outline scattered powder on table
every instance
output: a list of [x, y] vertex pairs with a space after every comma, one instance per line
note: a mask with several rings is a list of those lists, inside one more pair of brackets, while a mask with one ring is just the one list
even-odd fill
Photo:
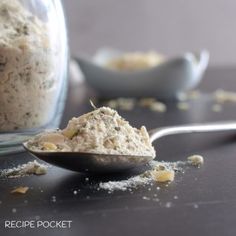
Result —
[[183, 110], [184, 111], [189, 109], [189, 103], [185, 102], [179, 102], [178, 104], [177, 102], [177, 107], [179, 110]]
[[221, 112], [222, 110], [222, 105], [218, 104], [214, 104], [212, 107], [212, 111], [217, 112]]
[[221, 104], [225, 103], [226, 102], [230, 102], [235, 103], [236, 101], [236, 93], [231, 91], [227, 91], [222, 89], [220, 89], [216, 90], [213, 94], [213, 98], [214, 96], [215, 101]]
[[[148, 170], [141, 174], [130, 178], [125, 180], [118, 181], [114, 181], [102, 182], [99, 185], [98, 190], [102, 189], [110, 192], [117, 191], [117, 190], [124, 191], [139, 188], [137, 187], [148, 185], [154, 182], [154, 181], [159, 182], [172, 182], [174, 179], [173, 173], [172, 175], [167, 175], [168, 172], [172, 173], [176, 171], [177, 172], [182, 172], [183, 168], [186, 164], [186, 162], [179, 161], [177, 162], [164, 162], [152, 161], [148, 164], [150, 165], [150, 170]], [[159, 172], [162, 173], [165, 171], [164, 175], [160, 180], [162, 181], [159, 181], [155, 174]], [[165, 181], [162, 180], [165, 178]]]
[[[143, 107], [155, 112], [163, 113], [167, 111], [167, 105], [164, 103], [157, 100], [156, 98], [152, 97], [145, 97], [138, 100], [134, 98], [121, 98], [123, 97], [115, 99], [105, 101], [104, 104], [109, 107], [114, 109], [127, 110], [132, 110], [136, 107]], [[214, 112], [221, 112], [223, 108], [222, 104], [227, 103], [236, 103], [236, 92], [223, 90], [224, 89], [219, 89], [208, 95], [213, 98], [213, 102], [217, 103], [212, 105], [211, 110]], [[189, 103], [193, 100], [199, 100], [204, 96], [200, 91], [196, 90], [193, 90], [183, 93], [178, 96], [179, 102], [176, 103], [177, 108], [180, 110], [185, 111], [189, 109], [191, 104]]]
[[11, 169], [5, 169], [0, 171], [0, 176], [2, 176], [10, 178], [15, 178], [22, 177], [30, 175], [43, 175], [47, 173], [47, 170], [48, 166], [40, 163], [35, 160], [34, 161], [23, 164]]
[[128, 180], [116, 181], [101, 182], [98, 189], [102, 189], [107, 190], [111, 192], [115, 191], [116, 190], [125, 191], [131, 188], [136, 188], [139, 186], [144, 186], [150, 183], [153, 180], [149, 177], [144, 177], [140, 175], [129, 178], [130, 179], [126, 179]]
[[167, 107], [164, 103], [159, 101], [155, 98], [149, 97], [151, 98], [142, 98], [138, 101], [134, 98], [124, 98], [120, 97], [120, 98], [109, 100], [104, 102], [104, 106], [105, 105], [113, 109], [117, 109], [121, 110], [130, 111], [134, 109], [134, 108], [138, 106], [147, 108], [152, 111], [162, 113], [166, 112], [167, 108]]
[[51, 201], [55, 203], [57, 199], [56, 200], [56, 196], [52, 196], [51, 199]]
[[191, 90], [187, 92], [186, 91], [187, 97], [189, 100], [193, 99], [191, 100], [197, 99], [201, 97], [201, 92], [198, 90]]
[[166, 112], [167, 108], [165, 104], [164, 103], [159, 101], [154, 98], [143, 98], [139, 100], [139, 105], [140, 107], [144, 107], [150, 109], [152, 111], [159, 112], [164, 113], [162, 112]]
[[161, 113], [166, 112], [167, 109], [165, 104], [161, 102], [157, 101], [153, 102], [149, 107], [149, 109], [152, 111], [159, 112]]
[[165, 207], [167, 208], [171, 208], [173, 205], [173, 203], [171, 202], [166, 202]]
[[120, 97], [120, 98], [110, 100], [105, 102], [105, 105], [113, 109], [117, 109], [129, 111], [127, 110], [133, 110], [134, 106], [135, 106], [135, 102], [136, 102], [134, 98], [124, 98]]
[[17, 212], [16, 208], [12, 208], [12, 213], [16, 213]]

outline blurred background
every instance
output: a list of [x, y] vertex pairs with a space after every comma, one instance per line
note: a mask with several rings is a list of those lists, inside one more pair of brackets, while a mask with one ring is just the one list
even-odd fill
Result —
[[182, 53], [186, 51], [197, 51], [204, 48], [209, 49], [211, 56], [210, 65], [215, 66], [236, 65], [236, 34], [235, 17], [236, 1], [232, 0], [173, 0], [87, 0], [63, 0], [68, 23], [71, 52], [72, 56], [83, 54], [87, 54], [92, 55], [99, 47], [110, 46], [118, 49], [134, 51], [137, 50], [143, 51], [154, 50], [170, 56]]

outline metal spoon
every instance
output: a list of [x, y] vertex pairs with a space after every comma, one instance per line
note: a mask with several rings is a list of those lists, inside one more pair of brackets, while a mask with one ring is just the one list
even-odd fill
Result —
[[[23, 145], [25, 149], [35, 156], [44, 161], [57, 166], [67, 169], [79, 172], [96, 173], [108, 173], [117, 172], [126, 170], [143, 165], [149, 162], [153, 158], [149, 156], [143, 156], [121, 155], [99, 154], [93, 153], [71, 152], [44, 152], [33, 151], [28, 148], [27, 141]], [[149, 131], [150, 138], [152, 142], [162, 137], [175, 134], [179, 134], [201, 132], [225, 131], [229, 131], [236, 130], [236, 121], [228, 121], [226, 122], [209, 123], [201, 124], [193, 124], [177, 126], [167, 127], [162, 127], [154, 129]]]

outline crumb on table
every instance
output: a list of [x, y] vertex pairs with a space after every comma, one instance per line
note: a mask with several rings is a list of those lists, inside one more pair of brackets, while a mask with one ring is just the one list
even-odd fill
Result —
[[172, 170], [153, 170], [151, 173], [152, 179], [158, 182], [170, 182], [174, 181], [175, 176], [175, 172]]
[[15, 193], [24, 194], [28, 191], [29, 187], [25, 187], [21, 186], [19, 187], [18, 187], [12, 190], [11, 193]]
[[202, 156], [198, 155], [191, 155], [193, 156], [189, 156], [187, 159], [187, 160], [190, 165], [199, 167], [199, 166], [203, 165], [204, 161], [204, 158]]

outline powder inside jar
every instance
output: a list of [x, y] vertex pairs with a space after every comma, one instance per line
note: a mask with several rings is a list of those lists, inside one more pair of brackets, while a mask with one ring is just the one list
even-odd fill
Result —
[[47, 24], [32, 14], [17, 0], [2, 0], [0, 3], [0, 28], [1, 32], [0, 39], [0, 124], [0, 131], [9, 131], [43, 126], [49, 122], [53, 116], [54, 112], [52, 108], [56, 103], [59, 93], [56, 84], [54, 72], [55, 64], [54, 60], [55, 54], [50, 45]]

